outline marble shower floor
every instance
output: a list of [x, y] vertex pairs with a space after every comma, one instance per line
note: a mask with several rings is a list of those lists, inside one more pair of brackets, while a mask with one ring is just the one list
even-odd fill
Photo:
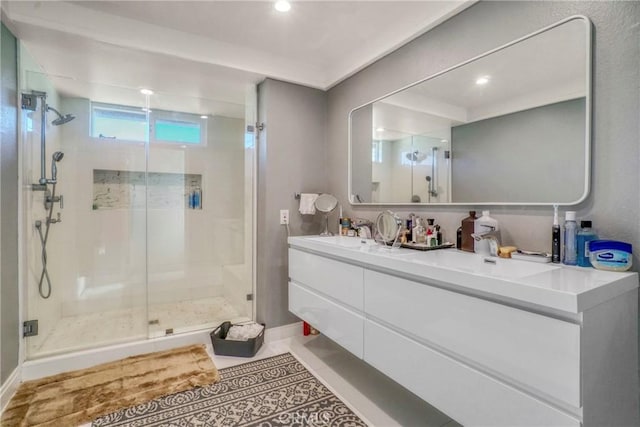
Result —
[[[212, 329], [224, 321], [240, 322], [250, 319], [240, 315], [238, 310], [221, 296], [188, 301], [150, 305], [148, 311], [143, 307], [107, 311], [64, 317], [59, 320], [45, 339], [38, 346], [33, 338], [28, 345], [30, 359], [103, 346], [163, 336], [167, 333], [167, 329], [173, 329], [173, 333], [178, 333], [203, 329]], [[154, 324], [147, 324], [152, 320]]]

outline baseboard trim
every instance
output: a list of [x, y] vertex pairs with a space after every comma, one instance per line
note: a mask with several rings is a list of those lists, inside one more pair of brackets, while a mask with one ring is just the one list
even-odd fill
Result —
[[21, 382], [21, 367], [18, 365], [4, 383], [0, 389], [0, 415], [3, 413], [5, 408], [15, 393]]
[[271, 342], [294, 337], [302, 334], [302, 321], [294, 323], [272, 328], [267, 328], [265, 332], [265, 342]]

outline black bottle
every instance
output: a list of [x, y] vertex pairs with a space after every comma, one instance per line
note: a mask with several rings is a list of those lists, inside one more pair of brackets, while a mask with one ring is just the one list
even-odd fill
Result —
[[456, 248], [459, 250], [461, 250], [462, 242], [462, 226], [461, 226], [457, 229], [456, 238]]

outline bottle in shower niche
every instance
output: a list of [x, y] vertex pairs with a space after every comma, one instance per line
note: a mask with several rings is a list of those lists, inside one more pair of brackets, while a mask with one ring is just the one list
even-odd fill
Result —
[[588, 221], [582, 220], [580, 229], [577, 233], [577, 239], [576, 237], [578, 254], [577, 257], [577, 265], [583, 267], [591, 267], [589, 246], [589, 241], [598, 239], [598, 237], [592, 228], [592, 221]]
[[564, 252], [563, 263], [566, 265], [577, 265], [578, 248], [577, 247], [577, 235], [578, 227], [575, 219], [576, 215], [576, 211], [568, 211], [565, 213], [564, 236]]
[[196, 209], [202, 209], [202, 192], [199, 186], [196, 186], [193, 191], [193, 208]]

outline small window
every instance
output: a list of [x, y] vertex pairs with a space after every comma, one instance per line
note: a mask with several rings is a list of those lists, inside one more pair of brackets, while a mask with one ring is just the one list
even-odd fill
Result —
[[147, 124], [146, 113], [139, 108], [108, 104], [96, 103], [92, 103], [91, 120], [91, 136], [96, 138], [129, 141], [138, 141], [143, 142], [147, 140]]
[[150, 116], [151, 124], [151, 142], [174, 143], [188, 145], [206, 145], [206, 123], [207, 119], [201, 118], [201, 116], [193, 114], [158, 110], [153, 110]]
[[107, 139], [142, 142], [148, 140], [152, 143], [169, 143], [187, 145], [206, 145], [206, 120], [200, 116], [193, 114], [160, 110], [152, 110], [149, 115], [150, 126], [147, 126], [147, 114], [143, 109], [136, 107], [97, 103], [92, 103], [92, 115], [91, 136], [102, 139]]
[[382, 163], [382, 141], [376, 140], [374, 140], [372, 144], [372, 162], [375, 163]]

